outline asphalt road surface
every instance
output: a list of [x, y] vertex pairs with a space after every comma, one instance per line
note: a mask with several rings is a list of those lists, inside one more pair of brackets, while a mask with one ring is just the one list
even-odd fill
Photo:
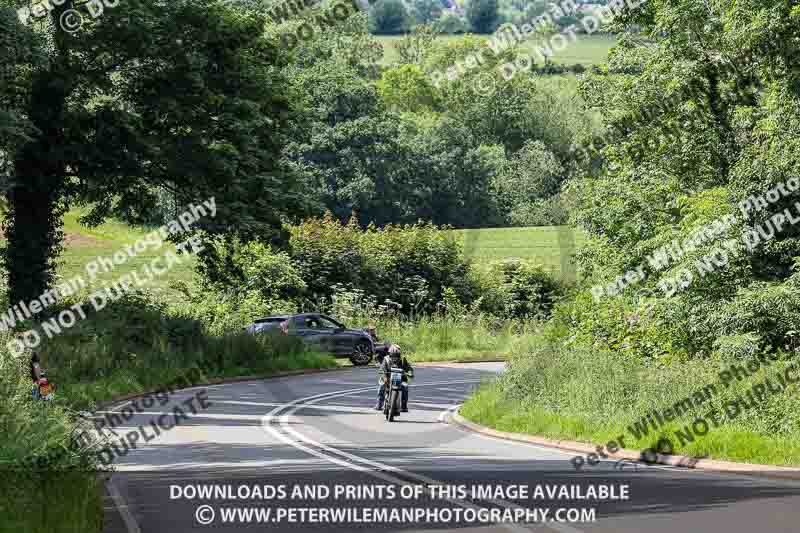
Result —
[[[169, 403], [138, 406], [139, 412], [114, 430], [123, 435], [141, 428], [135, 449], [117, 446], [116, 470], [108, 485], [106, 509], [106, 533], [277, 531], [478, 531], [607, 532], [790, 532], [800, 531], [800, 483], [607, 461], [577, 473], [570, 463], [572, 454], [537, 446], [503, 441], [469, 433], [441, 421], [444, 413], [461, 403], [474, 387], [502, 372], [502, 364], [481, 363], [451, 367], [418, 367], [411, 391], [410, 411], [391, 424], [375, 411], [377, 370], [368, 368], [191, 389], [174, 393]], [[155, 435], [155, 428], [171, 426], [179, 405], [179, 425]], [[131, 406], [123, 403], [112, 410], [119, 411]]]

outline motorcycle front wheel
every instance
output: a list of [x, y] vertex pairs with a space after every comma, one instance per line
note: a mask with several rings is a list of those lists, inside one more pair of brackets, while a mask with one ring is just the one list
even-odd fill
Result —
[[395, 417], [396, 409], [397, 395], [397, 391], [392, 391], [391, 396], [390, 394], [389, 408], [388, 421], [393, 422]]

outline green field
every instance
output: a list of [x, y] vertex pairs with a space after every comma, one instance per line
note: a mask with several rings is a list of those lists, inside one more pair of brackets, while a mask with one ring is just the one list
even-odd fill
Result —
[[[62, 280], [80, 276], [88, 283], [87, 291], [110, 285], [122, 276], [131, 272], [141, 272], [146, 265], [169, 250], [174, 251], [174, 245], [166, 244], [160, 250], [148, 250], [115, 267], [109, 272], [100, 274], [92, 282], [86, 272], [86, 265], [99, 257], [110, 257], [128, 245], [132, 244], [152, 230], [132, 227], [117, 221], [110, 221], [95, 228], [88, 228], [77, 222], [81, 212], [73, 209], [65, 217], [66, 248], [59, 259], [58, 275]], [[478, 263], [510, 258], [527, 259], [535, 261], [554, 274], [561, 277], [566, 271], [568, 279], [572, 274], [567, 262], [581, 236], [567, 226], [559, 227], [507, 228], [468, 230], [455, 230], [462, 240], [466, 256]], [[169, 286], [178, 281], [190, 282], [193, 275], [194, 261], [192, 257], [183, 255], [184, 262], [155, 278], [148, 284], [148, 288], [165, 299], [174, 301], [180, 293]]]
[[575, 251], [575, 247], [583, 241], [579, 232], [567, 226], [553, 227], [505, 228], [467, 230], [456, 230], [462, 239], [465, 255], [480, 263], [504, 259], [522, 259], [531, 260], [541, 264], [548, 271], [566, 280], [575, 280], [574, 269], [568, 261]]
[[[555, 62], [569, 65], [579, 63], [587, 66], [605, 62], [609, 51], [615, 42], [615, 37], [604, 35], [584, 35], [578, 37], [577, 42], [570, 42], [564, 50], [555, 51], [551, 59]], [[388, 65], [396, 62], [399, 58], [396, 48], [398, 42], [403, 39], [403, 36], [374, 36], [383, 45], [384, 53], [382, 64]], [[539, 39], [532, 39], [524, 42], [520, 45], [521, 49], [530, 52], [534, 50], [536, 46], [540, 46]], [[446, 41], [462, 38], [457, 35], [439, 36], [440, 40]]]
[[[107, 272], [102, 272], [92, 280], [86, 271], [86, 265], [99, 257], [109, 258], [146, 235], [153, 230], [136, 228], [117, 221], [109, 221], [95, 228], [88, 228], [77, 221], [82, 211], [73, 209], [64, 216], [65, 249], [59, 258], [58, 277], [65, 280], [79, 276], [87, 283], [86, 293], [115, 283], [121, 276], [134, 272], [143, 272], [144, 267], [158, 257], [163, 257], [167, 251], [175, 251], [175, 246], [165, 242], [160, 250], [149, 249], [131, 258]], [[191, 280], [194, 263], [193, 256], [181, 255], [182, 263], [174, 266], [162, 275], [155, 277], [146, 288], [167, 300], [174, 300], [180, 293], [169, 287], [173, 282]], [[162, 261], [159, 266], [165, 266]]]

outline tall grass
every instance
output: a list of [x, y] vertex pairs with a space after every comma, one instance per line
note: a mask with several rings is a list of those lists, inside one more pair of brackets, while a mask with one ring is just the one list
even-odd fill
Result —
[[[669, 437], [675, 452], [693, 456], [781, 465], [800, 465], [800, 400], [794, 385], [731, 420], [725, 417], [725, 403], [745, 394], [753, 385], [782, 372], [790, 360], [773, 362], [745, 380], [733, 382], [728, 389], [720, 385], [719, 373], [733, 362], [713, 359], [683, 361], [680, 365], [655, 366], [610, 352], [554, 346], [539, 338], [530, 344], [528, 350], [516, 353], [510, 360], [510, 371], [498, 381], [486, 386], [466, 402], [461, 411], [465, 417], [500, 430], [604, 444], [623, 434], [626, 448], [644, 450], [655, 446], [662, 437]], [[717, 384], [717, 390], [712, 399], [645, 436], [636, 439], [627, 427], [654, 410], [663, 411], [709, 384]], [[675, 432], [691, 425], [696, 417], [705, 417], [713, 408], [722, 412], [722, 423], [691, 442], [681, 443]]]
[[[57, 403], [35, 402], [31, 400], [31, 385], [27, 372], [27, 360], [13, 356], [4, 348], [11, 337], [4, 333], [0, 338], [0, 442], [0, 532], [46, 532], [91, 533], [100, 531], [102, 520], [102, 501], [97, 478], [91, 458], [70, 447], [70, 438], [74, 425], [66, 409]], [[40, 464], [39, 458], [58, 458]]]
[[4, 470], [0, 485], [0, 531], [92, 533], [100, 531], [102, 516], [100, 489], [97, 479], [97, 459], [87, 450], [71, 446], [71, 435], [76, 428], [72, 411], [93, 410], [98, 402], [124, 394], [157, 389], [198, 368], [205, 378], [268, 374], [281, 370], [334, 367], [336, 362], [331, 357], [307, 352], [299, 340], [280, 336], [250, 336], [239, 333], [216, 336], [208, 334], [201, 324], [190, 317], [170, 314], [165, 306], [140, 293], [131, 293], [45, 342], [40, 348], [42, 364], [57, 387], [55, 400], [51, 402], [32, 401], [28, 368], [29, 355], [14, 357], [5, 350], [9, 335], [0, 335], [0, 445], [0, 469]]
[[26, 475], [16, 472], [3, 473], [0, 479], [0, 533], [98, 533], [102, 530], [103, 514], [100, 481], [95, 474], [84, 472], [60, 472], [50, 471]]
[[201, 323], [188, 316], [173, 314], [164, 304], [156, 302], [143, 293], [130, 293], [44, 344], [42, 351], [43, 363], [56, 383], [61, 386], [60, 396], [71, 403], [74, 408], [91, 409], [95, 402], [121, 395], [155, 389], [170, 382], [194, 368], [199, 368], [207, 378], [269, 374], [278, 371], [306, 368], [328, 368], [336, 365], [332, 357], [308, 352], [299, 339], [265, 335], [254, 336], [236, 332], [220, 335], [209, 335]]
[[380, 304], [360, 290], [338, 290], [330, 302], [319, 302], [317, 307], [352, 327], [365, 327], [370, 324], [375, 326], [381, 342], [387, 341], [400, 345], [404, 352], [414, 361], [472, 361], [505, 359], [511, 352], [523, 350], [539, 330], [541, 323], [534, 321], [512, 320], [502, 320], [477, 310], [477, 304], [471, 307], [463, 306], [453, 297], [446, 296], [436, 313], [403, 315], [392, 304]]
[[376, 326], [381, 337], [399, 345], [415, 361], [470, 361], [506, 359], [509, 353], [520, 348], [533, 336], [537, 328], [535, 323], [516, 322], [496, 323], [479, 315], [471, 318], [455, 317], [444, 315], [420, 316], [414, 320], [402, 320], [398, 319], [378, 320]]

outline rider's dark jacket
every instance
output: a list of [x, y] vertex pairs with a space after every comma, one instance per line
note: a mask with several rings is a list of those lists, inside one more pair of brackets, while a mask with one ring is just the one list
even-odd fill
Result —
[[406, 358], [401, 356], [399, 359], [387, 355], [382, 362], [379, 371], [382, 377], [383, 377], [391, 373], [391, 367], [398, 367], [404, 369], [403, 382], [408, 382], [409, 378], [413, 378], [413, 369], [412, 367]]

